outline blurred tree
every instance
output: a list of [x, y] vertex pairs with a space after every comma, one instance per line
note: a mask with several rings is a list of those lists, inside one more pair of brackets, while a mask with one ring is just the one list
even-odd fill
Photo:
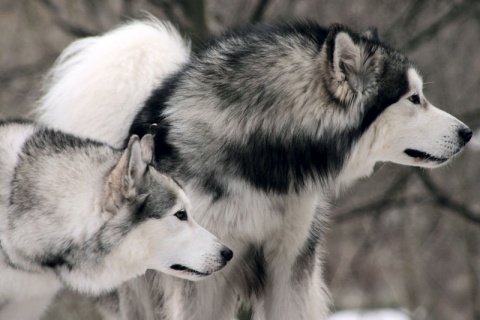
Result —
[[[325, 25], [335, 22], [343, 23], [361, 31], [371, 25], [377, 25], [381, 37], [408, 53], [418, 65], [427, 79], [435, 79], [434, 84], [426, 80], [426, 90], [431, 101], [441, 102], [443, 108], [459, 117], [474, 129], [480, 129], [479, 89], [480, 83], [480, 2], [475, 0], [407, 1], [380, 0], [336, 1], [298, 0], [85, 0], [76, 1], [60, 0], [20, 1], [0, 0], [0, 26], [4, 32], [0, 34], [0, 85], [1, 114], [9, 116], [26, 115], [39, 95], [39, 84], [43, 75], [64, 47], [73, 39], [99, 34], [132, 17], [141, 17], [145, 10], [162, 19], [170, 19], [197, 45], [206, 40], [210, 35], [240, 24], [299, 18], [315, 19]], [[372, 308], [388, 306], [408, 308], [415, 319], [480, 319], [480, 196], [480, 167], [478, 163], [479, 139], [476, 148], [470, 148], [447, 168], [433, 172], [382, 164], [371, 179], [360, 183], [340, 199], [333, 213], [327, 245], [326, 274], [337, 308]], [[83, 300], [69, 294], [60, 298], [46, 319], [83, 319], [93, 315]], [[241, 320], [250, 319], [251, 311], [241, 310]]]

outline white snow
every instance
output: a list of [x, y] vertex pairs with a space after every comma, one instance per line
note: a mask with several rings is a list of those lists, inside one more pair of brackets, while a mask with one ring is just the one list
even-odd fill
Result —
[[411, 318], [405, 313], [401, 311], [393, 309], [379, 309], [377, 310], [346, 310], [337, 312], [333, 314], [329, 317], [329, 320], [411, 320]]

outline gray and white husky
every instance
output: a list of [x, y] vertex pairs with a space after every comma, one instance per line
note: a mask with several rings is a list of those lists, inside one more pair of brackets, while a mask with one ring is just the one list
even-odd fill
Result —
[[[202, 282], [177, 281], [159, 273], [151, 276], [146, 288], [157, 319], [207, 320], [230, 319], [239, 307], [251, 308], [254, 319], [326, 319], [329, 306], [329, 294], [322, 277], [322, 240], [330, 196], [362, 177], [370, 175], [376, 162], [391, 162], [433, 169], [450, 161], [471, 138], [471, 130], [457, 119], [432, 105], [422, 93], [422, 78], [416, 68], [405, 56], [382, 43], [373, 28], [359, 34], [340, 24], [323, 28], [312, 22], [254, 26], [220, 36], [192, 55], [188, 46], [171, 25], [153, 20], [132, 22], [102, 36], [77, 41], [67, 48], [51, 71], [45, 94], [38, 109], [40, 120], [56, 127], [121, 146], [130, 134], [144, 135], [152, 124], [157, 124], [155, 165], [178, 179], [195, 205], [191, 212], [200, 224], [215, 234], [236, 252], [232, 262], [220, 272]], [[142, 305], [130, 296], [129, 300], [133, 308]]]
[[56, 292], [64, 285], [82, 292], [97, 294], [111, 290], [126, 281], [153, 269], [189, 280], [199, 280], [222, 268], [232, 256], [231, 251], [189, 217], [190, 203], [180, 186], [171, 178], [161, 173], [150, 165], [153, 153], [153, 135], [145, 135], [141, 140], [136, 136], [132, 136], [125, 151], [120, 151], [101, 143], [86, 140], [23, 121], [0, 122], [0, 319], [38, 319]]

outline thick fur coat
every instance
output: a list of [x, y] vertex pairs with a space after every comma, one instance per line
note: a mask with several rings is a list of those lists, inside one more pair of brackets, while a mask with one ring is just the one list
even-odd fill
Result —
[[[375, 163], [385, 161], [407, 165], [434, 168], [445, 163], [461, 150], [471, 137], [471, 131], [457, 119], [433, 106], [423, 95], [421, 77], [415, 66], [402, 54], [379, 41], [374, 29], [359, 34], [339, 24], [326, 29], [312, 22], [255, 26], [228, 33], [214, 40], [188, 58], [188, 52], [171, 26], [155, 21], [132, 23], [98, 38], [71, 45], [51, 73], [51, 80], [46, 87], [46, 95], [39, 108], [40, 119], [51, 125], [113, 143], [134, 134], [141, 136], [156, 126], [155, 145], [155, 162], [157, 167], [178, 179], [193, 203], [192, 215], [206, 228], [214, 233], [236, 253], [231, 263], [217, 274], [201, 282], [180, 281], [158, 273], [151, 274], [143, 285], [150, 298], [154, 318], [191, 320], [231, 319], [239, 307], [252, 309], [254, 319], [327, 319], [330, 299], [322, 275], [322, 242], [329, 201], [339, 190], [372, 173]], [[127, 108], [137, 113], [135, 117], [109, 116], [95, 99], [109, 97], [106, 107]], [[122, 39], [122, 51], [96, 51], [99, 45], [115, 38]], [[165, 57], [166, 52], [184, 58], [157, 66], [152, 57]], [[122, 310], [142, 309], [142, 304], [130, 293]], [[117, 131], [116, 137], [102, 137], [102, 131], [88, 130], [85, 123]], [[171, 48], [163, 48], [154, 40], [167, 37], [179, 44]], [[134, 34], [152, 34], [148, 42], [137, 43]], [[151, 91], [140, 97], [136, 97], [136, 88], [144, 88], [144, 83]], [[92, 86], [84, 89], [79, 85], [82, 78], [88, 78]], [[125, 79], [132, 84], [131, 90], [114, 90], [125, 87]], [[96, 81], [95, 74], [110, 78], [106, 81]], [[151, 75], [142, 77], [140, 70], [150, 69]], [[154, 90], [151, 85], [155, 79], [161, 79]], [[171, 72], [163, 69], [164, 64], [172, 66]], [[125, 69], [112, 67], [125, 62]], [[123, 57], [143, 57], [126, 61]], [[69, 96], [68, 104], [61, 103]]]
[[102, 143], [83, 139], [24, 121], [0, 122], [0, 319], [15, 319], [28, 320], [39, 319], [58, 290], [65, 286], [88, 294], [99, 294], [111, 291], [127, 281], [145, 273], [147, 269], [153, 269], [190, 280], [199, 280], [222, 268], [231, 258], [232, 252], [219, 242], [217, 238], [198, 225], [188, 214], [190, 203], [179, 184], [151, 166], [153, 151], [153, 137], [147, 134], [140, 141], [137, 136], [132, 136], [125, 151], [120, 151]]

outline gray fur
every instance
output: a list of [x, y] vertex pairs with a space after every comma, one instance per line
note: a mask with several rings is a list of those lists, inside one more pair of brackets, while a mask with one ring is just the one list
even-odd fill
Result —
[[[327, 29], [312, 23], [293, 23], [289, 24], [255, 26], [227, 34], [211, 42], [196, 54], [186, 66], [154, 92], [134, 121], [129, 133], [142, 135], [150, 123], [156, 123], [161, 133], [155, 142], [162, 154], [155, 160], [158, 166], [180, 180], [194, 200], [201, 202], [206, 209], [197, 213], [210, 229], [236, 248], [242, 257], [223, 272], [234, 293], [221, 281], [198, 284], [198, 299], [179, 302], [182, 307], [188, 303], [193, 312], [180, 315], [177, 319], [199, 319], [222, 318], [235, 307], [235, 296], [240, 294], [246, 307], [253, 303], [255, 317], [271, 319], [309, 319], [314, 316], [323, 319], [327, 314], [328, 298], [325, 285], [321, 280], [321, 240], [324, 236], [323, 218], [325, 214], [324, 206], [332, 190], [337, 190], [361, 177], [371, 173], [374, 164], [342, 179], [356, 146], [369, 130], [389, 107], [397, 102], [411, 90], [409, 71], [416, 68], [405, 56], [379, 41], [377, 31], [371, 28], [361, 35], [344, 26], [334, 25]], [[220, 299], [228, 299], [229, 304], [207, 310], [199, 304], [203, 295], [214, 295]], [[297, 209], [310, 202], [321, 204], [324, 211], [313, 216], [312, 209]], [[297, 314], [280, 303], [281, 299], [289, 299], [299, 310]], [[452, 120], [457, 131], [466, 127], [457, 120]], [[214, 213], [235, 210], [233, 214], [209, 216]], [[265, 226], [263, 233], [255, 229], [256, 224]], [[463, 146], [464, 142], [455, 137], [455, 145]], [[252, 238], [257, 240], [254, 246], [245, 243]], [[276, 229], [272, 227], [280, 218], [282, 224]], [[277, 274], [281, 268], [287, 269], [284, 274]], [[298, 226], [296, 221], [304, 221], [304, 225]]]
[[[144, 272], [149, 268], [159, 268], [186, 278], [182, 271], [170, 270], [171, 266], [181, 263], [197, 273], [210, 274], [223, 267], [230, 258], [225, 258], [221, 253], [229, 250], [192, 220], [176, 218], [176, 212], [185, 212], [190, 206], [180, 186], [174, 180], [162, 174], [151, 165], [153, 154], [153, 137], [147, 134], [141, 141], [137, 136], [132, 136], [125, 151], [117, 150], [105, 144], [80, 138], [24, 121], [0, 122], [0, 318], [38, 319], [56, 292], [64, 285], [82, 292], [97, 294], [114, 289], [124, 282]], [[126, 286], [102, 300], [110, 313], [124, 312], [117, 306], [125, 304], [128, 296], [143, 292], [140, 280], [134, 285]], [[180, 241], [186, 248], [185, 257], [161, 242], [177, 235], [172, 230], [184, 231]], [[142, 308], [130, 308], [125, 312], [131, 319], [152, 308], [141, 303]], [[38, 307], [23, 310], [18, 307], [29, 299]], [[198, 264], [188, 265], [192, 251], [200, 256]]]
[[[171, 175], [183, 185], [194, 206], [191, 215], [230, 246], [236, 253], [231, 263], [219, 273], [194, 285], [156, 272], [149, 276], [142, 295], [129, 295], [129, 303], [140, 309], [143, 297], [148, 296], [155, 319], [180, 320], [231, 319], [239, 307], [252, 311], [254, 320], [327, 319], [330, 300], [322, 275], [322, 242], [325, 236], [324, 222], [331, 196], [360, 178], [370, 175], [376, 162], [388, 161], [406, 165], [434, 168], [453, 158], [471, 138], [471, 131], [460, 121], [431, 105], [423, 95], [421, 78], [414, 66], [405, 56], [381, 42], [373, 28], [361, 35], [340, 24], [324, 28], [312, 22], [297, 22], [288, 24], [259, 25], [228, 33], [210, 42], [168, 78], [156, 59], [163, 60], [175, 51], [158, 51], [146, 41], [137, 46], [136, 38], [119, 29], [114, 33], [131, 46], [123, 50], [100, 51], [102, 63], [69, 64], [62, 62], [54, 67], [53, 74], [60, 73], [47, 96], [51, 98], [42, 108], [50, 120], [59, 126], [63, 117], [75, 114], [61, 105], [64, 95], [55, 95], [64, 82], [76, 93], [72, 98], [75, 110], [82, 110], [81, 120], [71, 122], [72, 129], [82, 128], [76, 125], [94, 122], [98, 127], [117, 129], [132, 123], [129, 134], [146, 135], [154, 125], [156, 129], [154, 164], [161, 170]], [[98, 109], [100, 102], [87, 105], [75, 97], [87, 96], [89, 101], [109, 101], [108, 105], [123, 106], [129, 97], [137, 97], [130, 110], [136, 114], [139, 104], [146, 102], [134, 119], [101, 115], [112, 114], [112, 109]], [[136, 89], [125, 89], [133, 78], [148, 87], [154, 77], [162, 79], [160, 86], [150, 94], [138, 97]], [[92, 91], [73, 85], [98, 72], [110, 81], [101, 81]], [[112, 64], [126, 63], [120, 57], [143, 57], [131, 60], [120, 77], [113, 78]], [[97, 52], [95, 46], [77, 54], [82, 58]], [[146, 68], [153, 71], [151, 77], [135, 72]], [[121, 312], [115, 319], [127, 319], [127, 313]], [[97, 40], [109, 44], [107, 34]], [[84, 133], [102, 138], [89, 130]], [[172, 32], [156, 33], [167, 37]], [[120, 91], [122, 95], [107, 95]], [[67, 52], [76, 48], [75, 42]], [[143, 23], [144, 31], [150, 23]], [[152, 310], [145, 310], [146, 318]]]
[[[3, 234], [18, 242], [28, 234], [39, 238], [30, 240], [38, 246], [27, 247], [18, 252], [17, 259], [14, 263], [17, 267], [30, 271], [38, 271], [44, 267], [55, 268], [64, 266], [69, 269], [74, 269], [76, 264], [97, 262], [87, 258], [95, 255], [99, 260], [111, 250], [132, 226], [133, 216], [118, 216], [104, 224], [87, 242], [77, 242], [66, 235], [61, 239], [57, 233], [51, 235], [38, 233], [38, 229], [47, 229], [51, 232], [62, 229], [69, 215], [58, 215], [59, 212], [72, 210], [75, 199], [87, 193], [102, 195], [105, 179], [119, 160], [122, 152], [100, 143], [84, 140], [65, 134], [40, 127], [35, 127], [35, 132], [23, 145], [11, 182], [11, 192], [8, 203], [6, 220], [7, 224]], [[85, 211], [94, 204], [77, 202], [76, 206], [85, 206]], [[17, 124], [4, 124], [1, 128], [7, 131], [9, 127]], [[8, 178], [1, 180], [8, 183]]]

